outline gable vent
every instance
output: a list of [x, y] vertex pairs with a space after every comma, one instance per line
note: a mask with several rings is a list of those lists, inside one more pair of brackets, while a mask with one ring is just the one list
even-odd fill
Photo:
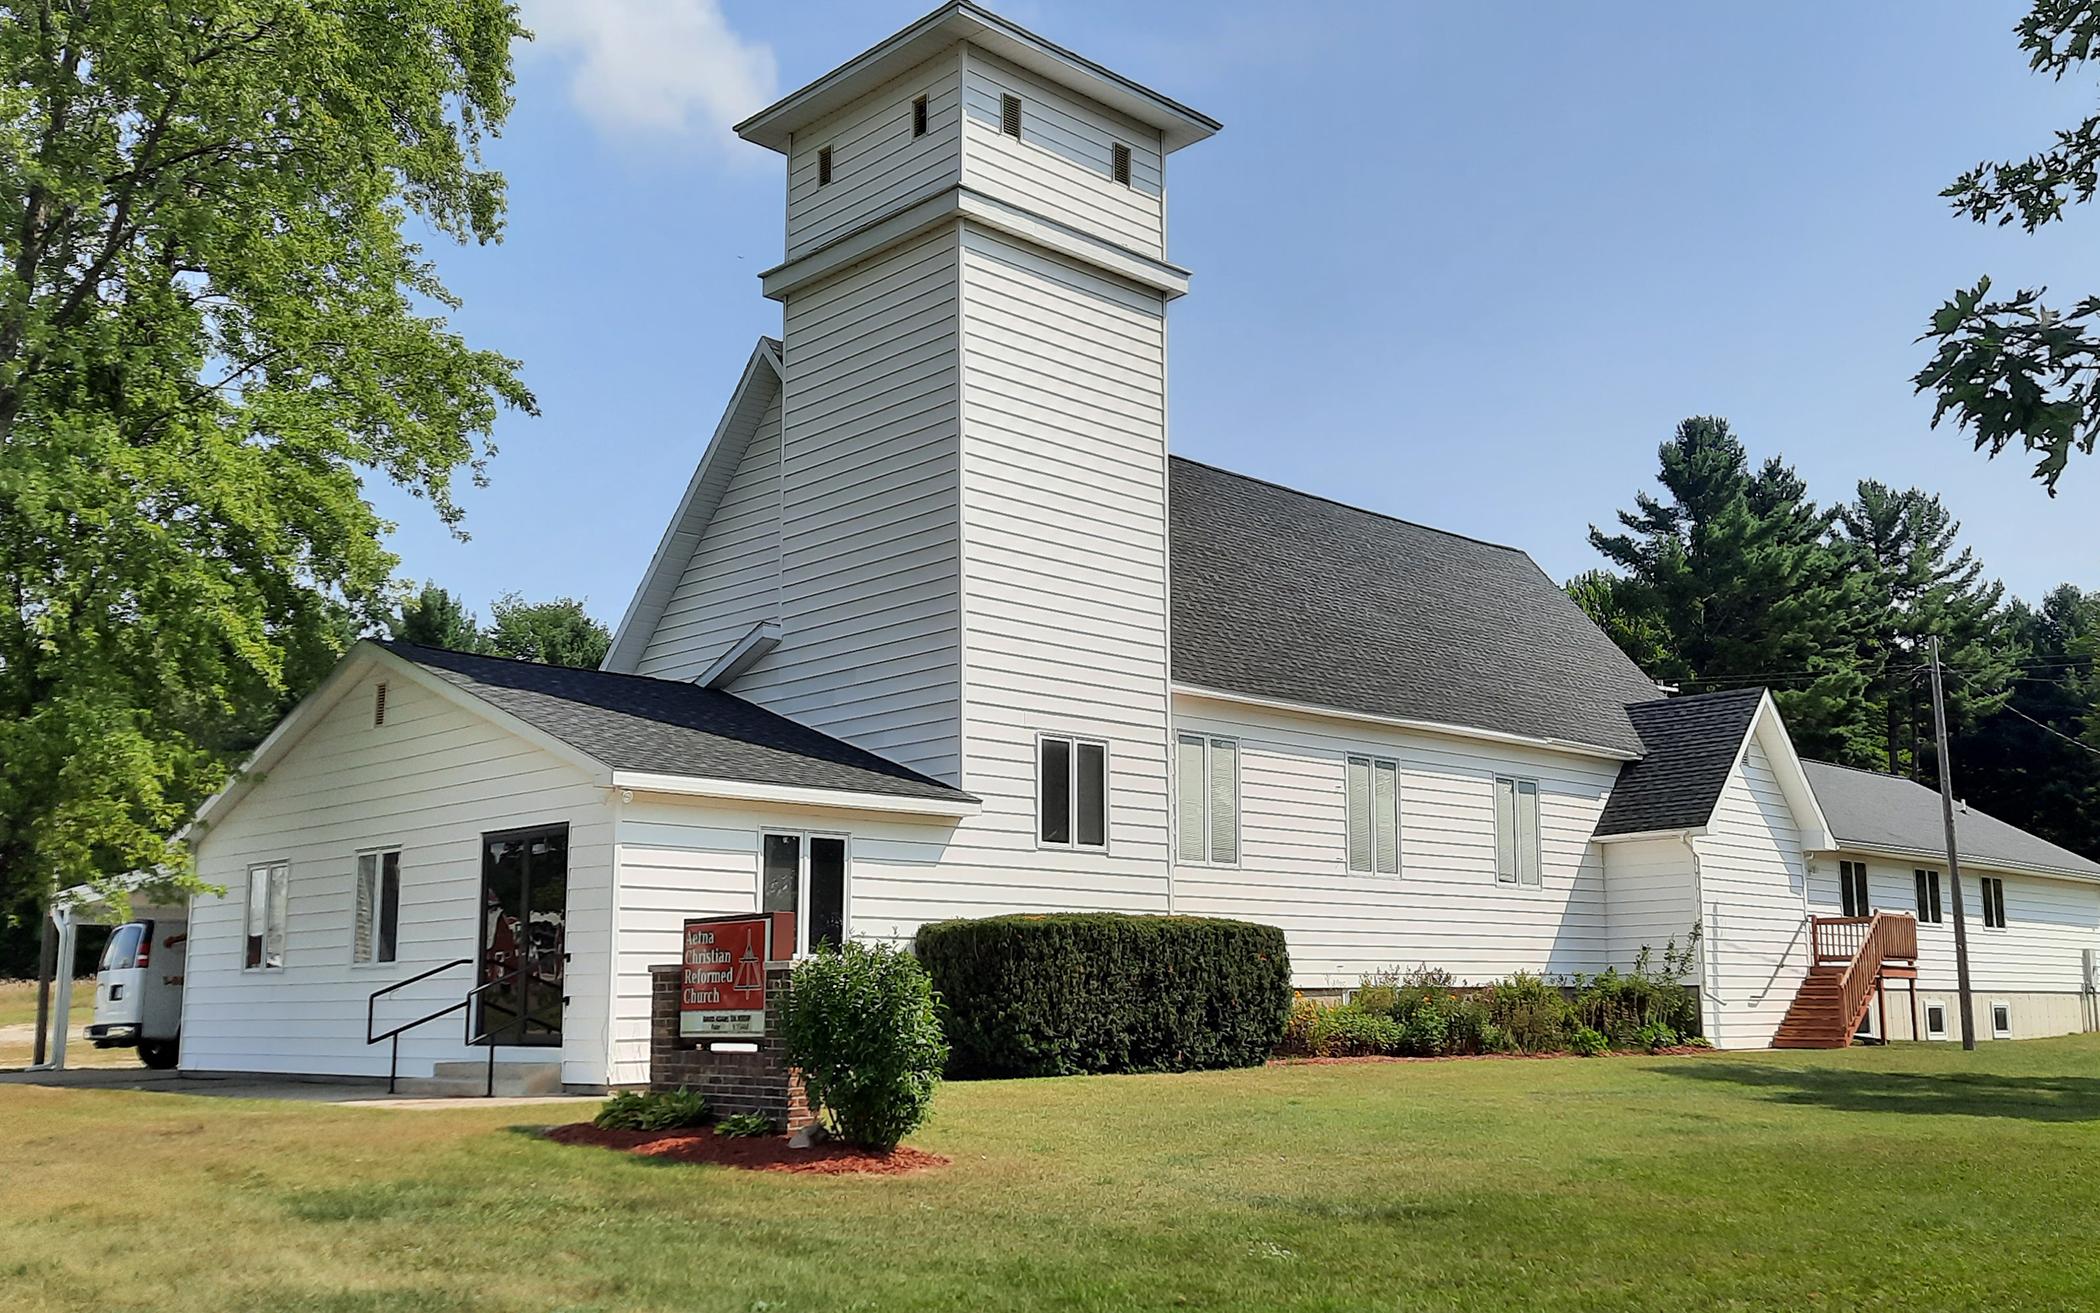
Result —
[[820, 186], [827, 185], [832, 181], [833, 171], [833, 155], [831, 146], [821, 147], [818, 154], [818, 181]]
[[386, 715], [388, 695], [388, 685], [384, 682], [375, 684], [373, 706], [373, 718], [372, 722], [375, 727], [384, 725]]
[[1001, 97], [1001, 132], [1018, 140], [1022, 135], [1020, 98], [1009, 93]]
[[913, 101], [913, 137], [922, 136], [927, 132], [928, 122], [928, 101], [926, 96], [920, 96]]
[[1116, 142], [1112, 150], [1112, 177], [1116, 183], [1127, 185], [1131, 183], [1131, 151], [1128, 145]]

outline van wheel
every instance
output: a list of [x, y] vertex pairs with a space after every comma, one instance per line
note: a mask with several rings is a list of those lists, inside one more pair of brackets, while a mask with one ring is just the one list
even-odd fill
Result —
[[158, 1070], [172, 1069], [176, 1066], [179, 1052], [178, 1041], [171, 1040], [165, 1041], [141, 1040], [138, 1046], [138, 1056], [146, 1067]]

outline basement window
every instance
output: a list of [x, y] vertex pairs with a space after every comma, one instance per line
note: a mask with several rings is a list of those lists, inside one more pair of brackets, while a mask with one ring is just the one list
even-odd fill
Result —
[[2004, 1001], [1993, 1001], [1990, 1005], [1993, 1037], [1999, 1039], [2009, 1039], [2013, 1037], [2009, 1003]]
[[1022, 107], [1020, 97], [1006, 93], [1001, 98], [1001, 130], [1003, 134], [1018, 140], [1022, 135]]
[[1869, 915], [1869, 890], [1866, 863], [1853, 861], [1840, 861], [1840, 888], [1842, 909], [1845, 917], [1865, 917]]
[[1399, 768], [1395, 760], [1350, 755], [1346, 760], [1347, 864], [1352, 873], [1397, 875], [1400, 870], [1399, 835]]
[[1496, 878], [1499, 884], [1537, 888], [1541, 885], [1541, 844], [1539, 810], [1539, 786], [1536, 780], [1497, 777], [1494, 782]]
[[912, 102], [912, 136], [918, 137], [926, 134], [928, 127], [928, 98], [922, 95]]
[[2004, 881], [1997, 877], [1983, 877], [1980, 881], [1980, 895], [1984, 925], [1988, 928], [2003, 928], [2007, 925], [2004, 897]]
[[833, 175], [833, 151], [831, 146], [823, 146], [818, 153], [818, 186], [830, 185]]
[[1039, 841], [1041, 846], [1101, 850], [1107, 847], [1106, 743], [1046, 734], [1038, 741], [1038, 781]]
[[1128, 145], [1116, 142], [1112, 149], [1111, 175], [1114, 182], [1127, 186], [1131, 184], [1131, 151]]
[[1917, 904], [1917, 919], [1922, 924], [1938, 924], [1942, 922], [1942, 910], [1940, 886], [1940, 874], [1937, 870], [1916, 869], [1914, 873]]
[[1946, 1005], [1938, 1000], [1924, 1004], [1924, 1037], [1929, 1040], [1946, 1040], [1948, 1036]]

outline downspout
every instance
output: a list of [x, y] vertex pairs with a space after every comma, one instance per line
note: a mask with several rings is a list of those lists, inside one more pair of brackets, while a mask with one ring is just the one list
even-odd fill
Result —
[[1686, 832], [1681, 837], [1690, 858], [1696, 909], [1701, 913], [1701, 929], [1698, 952], [1702, 1021], [1708, 1040], [1719, 1047], [1719, 1001], [1713, 954], [1718, 936], [1718, 912], [1707, 913], [1704, 900], [1702, 864], [1694, 833]]

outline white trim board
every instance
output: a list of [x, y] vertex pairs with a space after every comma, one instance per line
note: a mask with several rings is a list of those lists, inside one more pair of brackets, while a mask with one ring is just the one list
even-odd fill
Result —
[[1176, 681], [1170, 686], [1172, 695], [1323, 718], [1412, 730], [1445, 736], [1525, 746], [1615, 761], [1636, 761], [1636, 754], [1568, 740], [1542, 738], [1467, 726], [1378, 715], [1346, 709], [1260, 697], [1204, 687]]

